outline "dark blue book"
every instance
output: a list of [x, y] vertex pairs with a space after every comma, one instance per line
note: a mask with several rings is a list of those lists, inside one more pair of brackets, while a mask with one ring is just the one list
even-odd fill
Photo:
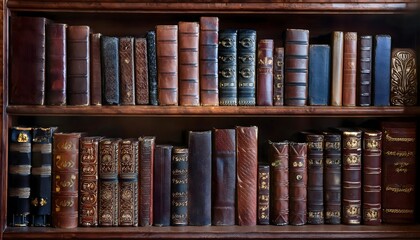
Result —
[[376, 35], [374, 45], [374, 67], [373, 90], [373, 106], [390, 106], [390, 86], [391, 48], [391, 37], [388, 35]]
[[171, 187], [171, 225], [176, 226], [184, 226], [188, 225], [188, 167], [188, 148], [179, 147], [175, 147], [172, 152], [171, 173], [171, 180], [172, 178]]
[[103, 105], [119, 105], [120, 101], [119, 92], [120, 92], [119, 88], [119, 41], [117, 37], [102, 36], [101, 41], [101, 57], [102, 67], [103, 95]]
[[330, 45], [325, 45], [311, 44], [309, 51], [309, 77], [308, 81], [309, 95], [309, 105], [327, 105], [330, 98], [331, 77], [330, 76]]
[[149, 96], [150, 104], [153, 105], [158, 105], [157, 88], [158, 90], [157, 77], [157, 69], [156, 48], [156, 35], [155, 31], [149, 31], [146, 36], [147, 46], [147, 54], [148, 70], [149, 92]]
[[238, 99], [238, 105], [243, 106], [254, 106], [256, 103], [255, 91], [256, 79], [256, 38], [256, 31], [248, 29], [242, 29], [238, 30], [237, 55], [237, 63]]
[[219, 48], [218, 57], [219, 55], [218, 64], [219, 86], [219, 106], [236, 106], [237, 104], [237, 49], [236, 45], [237, 41], [237, 30], [223, 30], [219, 32]]

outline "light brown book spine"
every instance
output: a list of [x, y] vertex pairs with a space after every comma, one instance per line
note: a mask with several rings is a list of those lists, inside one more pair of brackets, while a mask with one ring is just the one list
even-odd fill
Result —
[[120, 105], [135, 105], [135, 89], [134, 84], [135, 80], [134, 75], [134, 39], [131, 37], [121, 37], [119, 40], [119, 49], [120, 85]]
[[343, 106], [356, 106], [356, 76], [357, 54], [357, 32], [345, 32], [344, 35], [343, 59], [343, 98], [342, 102]]
[[145, 105], [149, 104], [149, 91], [148, 72], [147, 49], [147, 45], [146, 38], [136, 38], [135, 41], [135, 100], [137, 105]]
[[342, 90], [343, 78], [343, 46], [344, 42], [343, 37], [343, 32], [335, 31], [332, 35], [332, 66], [331, 71], [332, 71], [331, 94], [331, 106], [342, 106], [342, 94], [343, 88]]

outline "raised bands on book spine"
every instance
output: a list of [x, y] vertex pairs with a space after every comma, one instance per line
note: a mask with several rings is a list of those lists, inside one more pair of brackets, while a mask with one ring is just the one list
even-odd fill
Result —
[[236, 48], [237, 40], [237, 30], [230, 29], [228, 30], [223, 30], [219, 31], [218, 61], [218, 67], [219, 89], [219, 105], [224, 106], [237, 106], [237, 46]]
[[257, 223], [260, 225], [269, 225], [270, 209], [270, 166], [268, 165], [259, 165], [258, 168], [258, 200], [257, 218], [258, 216]]
[[189, 205], [188, 197], [189, 193], [188, 188], [189, 181], [188, 183], [188, 163], [189, 165], [188, 156], [188, 148], [174, 147], [173, 150], [171, 164], [171, 201], [171, 225], [176, 226], [186, 226], [188, 223], [188, 203]]
[[357, 77], [358, 77], [357, 81], [357, 85], [358, 89], [357, 88], [358, 106], [370, 106], [372, 102], [371, 98], [372, 96], [372, 62], [373, 64], [372, 57], [372, 35], [363, 35], [365, 36], [360, 36], [359, 41], [359, 52]]
[[238, 84], [237, 88], [238, 106], [252, 106], [256, 105], [255, 93], [256, 85], [256, 48], [257, 34], [255, 30], [247, 29], [238, 29], [237, 42], [237, 80]]

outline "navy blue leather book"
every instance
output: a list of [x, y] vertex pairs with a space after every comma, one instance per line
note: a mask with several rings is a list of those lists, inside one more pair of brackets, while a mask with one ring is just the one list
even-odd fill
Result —
[[119, 42], [117, 37], [102, 36], [101, 41], [101, 55], [102, 66], [103, 72], [102, 70], [103, 92], [103, 105], [119, 105], [120, 101], [119, 92], [120, 92], [119, 87]]
[[219, 86], [219, 106], [236, 106], [237, 104], [237, 49], [236, 45], [237, 41], [237, 30], [233, 30], [223, 30], [219, 31], [219, 48], [218, 57], [219, 55], [218, 64]]
[[387, 35], [376, 35], [374, 42], [374, 66], [373, 89], [373, 106], [390, 106], [390, 86], [391, 48], [391, 36]]
[[252, 106], [256, 104], [255, 90], [256, 78], [256, 31], [248, 29], [242, 29], [238, 30], [237, 55], [237, 70], [238, 92], [238, 105], [243, 106]]
[[148, 70], [149, 92], [149, 96], [150, 104], [153, 105], [158, 105], [157, 88], [158, 90], [157, 77], [157, 70], [156, 49], [156, 35], [155, 31], [149, 31], [146, 36], [147, 46], [147, 52]]
[[311, 44], [309, 51], [309, 76], [308, 80], [309, 96], [309, 105], [327, 105], [330, 98], [330, 88], [331, 84], [330, 69], [330, 45], [325, 45]]
[[171, 186], [171, 225], [176, 226], [186, 226], [188, 223], [188, 166], [188, 148], [178, 147], [174, 147], [172, 152], [171, 173], [171, 177], [172, 181]]

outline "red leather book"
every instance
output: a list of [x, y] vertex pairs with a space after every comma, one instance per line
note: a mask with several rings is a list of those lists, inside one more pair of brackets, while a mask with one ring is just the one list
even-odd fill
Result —
[[119, 64], [120, 70], [119, 68], [120, 74], [120, 105], [135, 105], [135, 93], [134, 62], [134, 37], [120, 37], [119, 40]]
[[357, 32], [345, 32], [344, 35], [343, 61], [343, 73], [342, 98], [343, 96], [342, 102], [343, 106], [356, 106], [356, 77], [357, 55]]
[[258, 197], [257, 201], [258, 206], [257, 213], [257, 223], [260, 225], [269, 225], [270, 209], [270, 169], [269, 165], [259, 165], [258, 168]]
[[153, 180], [153, 225], [161, 227], [170, 225], [171, 207], [171, 159], [172, 145], [155, 145], [155, 152]]
[[258, 54], [257, 59], [258, 57], [257, 74], [257, 105], [262, 106], [273, 106], [273, 55], [274, 41], [271, 39], [261, 39], [258, 43]]
[[414, 49], [404, 48], [396, 48], [392, 50], [391, 63], [391, 92], [390, 97], [391, 105], [398, 106], [413, 106], [417, 105], [418, 98], [417, 89], [418, 84], [417, 73], [416, 52]]
[[102, 79], [101, 56], [101, 39], [102, 33], [91, 33], [90, 36], [90, 63], [90, 101], [91, 105], [102, 105]]
[[289, 184], [290, 182], [289, 191], [289, 206], [290, 212], [289, 217], [291, 225], [302, 225], [306, 224], [307, 220], [307, 157], [307, 143], [295, 143], [291, 142], [289, 145]]
[[147, 45], [146, 38], [136, 38], [135, 41], [135, 96], [135, 100], [137, 105], [145, 105], [149, 104], [149, 91], [148, 72], [147, 49]]
[[273, 105], [278, 106], [283, 106], [284, 104], [284, 48], [282, 47], [276, 47], [278, 48], [274, 48], [273, 65], [273, 82], [274, 80], [273, 99]]
[[153, 221], [153, 181], [154, 163], [155, 141], [155, 136], [145, 136], [139, 138], [139, 177], [140, 181], [139, 198], [139, 226], [148, 226], [152, 225]]

